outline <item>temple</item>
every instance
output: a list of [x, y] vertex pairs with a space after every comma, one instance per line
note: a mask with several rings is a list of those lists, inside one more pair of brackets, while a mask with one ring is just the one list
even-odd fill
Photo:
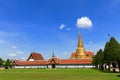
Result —
[[94, 55], [94, 53], [90, 51], [85, 51], [84, 44], [83, 46], [82, 38], [80, 34], [80, 33], [79, 31], [78, 38], [78, 43], [77, 48], [75, 53], [74, 51], [71, 55], [71, 58], [69, 59], [92, 59]]
[[76, 51], [71, 53], [71, 55], [70, 59], [61, 59], [57, 57], [54, 55], [54, 50], [51, 57], [52, 58], [50, 58], [47, 60], [44, 59], [42, 55], [42, 54], [34, 52], [31, 53], [27, 60], [27, 61], [14, 60], [13, 63], [13, 67], [16, 68], [91, 68], [94, 66], [90, 63], [92, 63], [92, 59], [94, 55], [94, 52], [90, 51], [86, 51], [84, 47], [84, 46], [81, 35], [80, 36], [80, 32], [79, 31], [78, 38], [78, 43]]

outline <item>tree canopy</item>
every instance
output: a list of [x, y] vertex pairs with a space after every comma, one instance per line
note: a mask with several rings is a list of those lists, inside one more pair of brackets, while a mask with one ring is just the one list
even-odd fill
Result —
[[104, 51], [105, 56], [104, 54], [105, 58], [105, 59], [107, 62], [118, 61], [119, 57], [120, 52], [119, 54], [120, 50], [120, 45], [114, 37], [111, 37], [109, 42], [107, 43], [106, 44]]
[[103, 64], [103, 52], [101, 48], [94, 57], [93, 60], [93, 64], [97, 65], [98, 64]]
[[115, 62], [120, 62], [120, 45], [118, 41], [113, 37], [111, 37], [108, 43], [107, 41], [106, 43], [103, 51], [100, 49], [94, 57], [93, 60], [93, 64], [98, 65], [96, 64], [101, 64]]
[[4, 65], [6, 68], [11, 67], [11, 63], [10, 59], [8, 59], [5, 61], [5, 65]]
[[1, 57], [0, 59], [0, 67], [4, 66], [3, 65], [3, 61]]

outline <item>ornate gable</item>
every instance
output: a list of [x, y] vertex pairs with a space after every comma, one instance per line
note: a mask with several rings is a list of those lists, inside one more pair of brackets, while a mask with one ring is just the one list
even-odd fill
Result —
[[27, 61], [35, 61], [44, 60], [41, 54], [33, 52], [32, 52], [28, 58]]

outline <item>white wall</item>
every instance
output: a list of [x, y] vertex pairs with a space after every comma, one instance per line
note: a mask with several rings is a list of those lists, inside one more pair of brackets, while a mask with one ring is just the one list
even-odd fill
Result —
[[14, 66], [14, 68], [47, 68], [47, 66], [41, 66], [43, 65], [39, 66]]
[[56, 68], [93, 68], [95, 66], [91, 65], [56, 65]]
[[[91, 65], [55, 65], [56, 68], [93, 68], [95, 66]], [[40, 65], [38, 66], [14, 66], [14, 68], [47, 68], [47, 65]], [[48, 68], [52, 68], [52, 65], [48, 65]]]
[[34, 61], [34, 59], [30, 59], [27, 61]]

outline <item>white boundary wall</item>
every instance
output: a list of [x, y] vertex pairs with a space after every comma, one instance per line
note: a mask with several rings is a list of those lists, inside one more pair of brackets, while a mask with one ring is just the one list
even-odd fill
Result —
[[45, 66], [40, 66], [42, 65], [38, 66], [15, 66], [12, 68], [47, 68], [46, 64]]
[[[90, 64], [88, 65], [83, 65], [85, 64], [81, 65], [83, 64], [79, 65], [74, 65], [70, 64], [72, 65], [55, 65], [55, 68], [94, 68], [94, 66]], [[38, 66], [15, 66], [12, 68], [52, 68], [52, 65], [40, 65]]]

